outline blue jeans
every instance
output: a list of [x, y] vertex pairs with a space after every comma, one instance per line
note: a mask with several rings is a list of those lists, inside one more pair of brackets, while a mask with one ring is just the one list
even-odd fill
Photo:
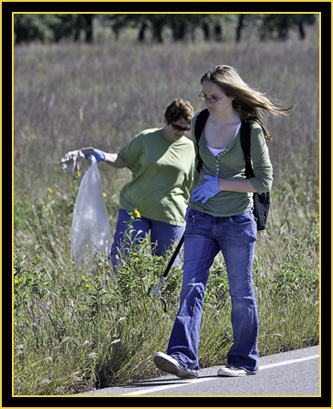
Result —
[[259, 328], [255, 297], [252, 282], [252, 267], [257, 228], [252, 210], [240, 215], [228, 217], [214, 217], [189, 208], [187, 212], [184, 248], [184, 269], [180, 305], [169, 342], [167, 353], [171, 355], [187, 368], [199, 370], [198, 348], [204, 293], [209, 274], [209, 270], [217, 254], [221, 249], [226, 265], [229, 284], [229, 291], [232, 303], [231, 319], [233, 331], [234, 342], [227, 355], [228, 364], [243, 369], [256, 372], [258, 368], [258, 359], [257, 340]]
[[[166, 223], [149, 219], [144, 217], [142, 217], [133, 222], [132, 226], [134, 230], [131, 239], [134, 245], [137, 241], [138, 245], [142, 239], [146, 238], [150, 230], [151, 233], [151, 246], [152, 254], [158, 256], [165, 256], [167, 251], [172, 249], [174, 244], [179, 242], [186, 227], [173, 225]], [[128, 231], [128, 225], [125, 223], [130, 221], [130, 216], [127, 211], [119, 208], [117, 224], [113, 242], [111, 249], [110, 256], [112, 264], [116, 272], [116, 267], [120, 265], [120, 255], [126, 256], [129, 243], [127, 238], [124, 233]], [[181, 251], [175, 261], [174, 265], [179, 265], [181, 258]]]

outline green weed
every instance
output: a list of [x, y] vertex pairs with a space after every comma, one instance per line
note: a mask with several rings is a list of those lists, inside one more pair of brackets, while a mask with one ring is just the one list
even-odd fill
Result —
[[[258, 346], [261, 355], [313, 345], [319, 343], [319, 243], [318, 76], [318, 33], [313, 32], [304, 43], [294, 40], [284, 43], [222, 43], [171, 44], [144, 46], [111, 42], [89, 46], [82, 44], [35, 45], [15, 47], [15, 119], [14, 262], [13, 281], [14, 303], [14, 395], [73, 394], [99, 387], [129, 382], [160, 375], [151, 360], [153, 352], [166, 350], [179, 302], [182, 278], [182, 268], [172, 268], [161, 293], [167, 304], [166, 314], [159, 298], [147, 296], [149, 288], [157, 284], [169, 260], [151, 256], [149, 238], [130, 245], [117, 274], [113, 273], [108, 257], [98, 259], [92, 272], [86, 265], [76, 265], [70, 256], [71, 225], [75, 200], [82, 176], [65, 174], [57, 164], [67, 151], [90, 145], [112, 152], [117, 151], [142, 129], [163, 125], [163, 110], [172, 99], [179, 96], [191, 101], [196, 110], [203, 108], [197, 97], [200, 90], [199, 77], [211, 66], [223, 63], [234, 65], [248, 82], [289, 103], [299, 102], [290, 118], [268, 118], [267, 122], [274, 138], [269, 144], [274, 170], [272, 200], [267, 229], [258, 234], [253, 270], [253, 278], [260, 324]], [[228, 280], [223, 258], [219, 255], [212, 266], [206, 290], [199, 350], [201, 367], [223, 364], [232, 342]], [[99, 167], [111, 229], [114, 232], [119, 202], [117, 193], [130, 178], [129, 170], [115, 170], [101, 163]], [[81, 175], [89, 165], [82, 160]]]

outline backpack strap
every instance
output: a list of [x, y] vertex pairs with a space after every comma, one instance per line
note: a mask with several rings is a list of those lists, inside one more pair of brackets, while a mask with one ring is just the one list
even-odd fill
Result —
[[246, 178], [250, 178], [254, 177], [254, 174], [253, 169], [251, 163], [250, 146], [251, 148], [251, 129], [252, 121], [248, 121], [242, 120], [241, 130], [240, 134], [240, 138], [241, 144], [243, 151], [245, 163], [245, 174]]
[[[242, 120], [241, 131], [240, 135], [241, 145], [243, 150], [245, 163], [245, 172], [246, 178], [250, 178], [254, 177], [253, 169], [251, 163], [250, 149], [251, 145], [251, 128], [253, 121], [249, 120]], [[197, 166], [196, 168], [197, 172], [200, 172], [202, 165], [202, 160], [200, 156], [199, 149], [199, 141], [209, 115], [208, 109], [204, 109], [198, 114], [195, 125], [195, 139], [197, 151], [196, 157], [197, 161]]]
[[199, 173], [202, 167], [202, 160], [200, 156], [199, 149], [199, 141], [206, 122], [208, 118], [209, 114], [209, 113], [208, 109], [204, 109], [198, 114], [195, 125], [195, 139], [197, 151], [196, 156], [197, 161], [197, 165], [196, 169]]

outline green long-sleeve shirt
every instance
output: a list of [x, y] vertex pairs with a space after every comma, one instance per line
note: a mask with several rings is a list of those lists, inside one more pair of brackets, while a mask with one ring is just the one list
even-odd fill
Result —
[[[195, 170], [194, 183], [197, 187], [207, 181], [202, 176], [207, 175], [217, 176], [224, 179], [245, 179], [245, 165], [244, 156], [240, 140], [240, 129], [236, 136], [227, 146], [225, 150], [215, 157], [208, 148], [205, 136], [205, 130], [203, 130], [199, 143], [199, 150], [203, 163], [200, 174]], [[254, 123], [251, 129], [251, 161], [255, 177], [249, 180], [254, 188], [259, 193], [265, 192], [271, 190], [273, 179], [273, 171], [268, 149], [262, 128], [258, 123]], [[226, 217], [241, 214], [251, 209], [253, 205], [252, 193], [245, 193], [226, 191], [221, 191], [216, 195], [205, 203], [190, 201], [189, 206], [194, 209], [211, 215], [217, 217]], [[194, 132], [197, 115], [194, 116], [191, 126], [194, 141], [195, 139]]]
[[193, 180], [194, 166], [194, 149], [193, 142], [184, 136], [174, 143], [168, 142], [162, 133], [162, 129], [147, 129], [136, 136], [118, 153], [132, 173], [132, 180], [123, 187], [120, 193], [120, 208], [132, 212], [135, 208], [146, 218], [184, 227], [185, 223], [184, 219]]

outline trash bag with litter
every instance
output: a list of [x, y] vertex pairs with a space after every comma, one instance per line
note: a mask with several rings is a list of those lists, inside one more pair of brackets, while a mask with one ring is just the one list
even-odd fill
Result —
[[92, 162], [82, 179], [76, 199], [72, 224], [71, 251], [71, 255], [75, 262], [81, 262], [87, 265], [94, 265], [102, 253], [108, 256], [111, 246], [111, 236], [110, 229], [98, 167], [96, 160], [92, 157]]

